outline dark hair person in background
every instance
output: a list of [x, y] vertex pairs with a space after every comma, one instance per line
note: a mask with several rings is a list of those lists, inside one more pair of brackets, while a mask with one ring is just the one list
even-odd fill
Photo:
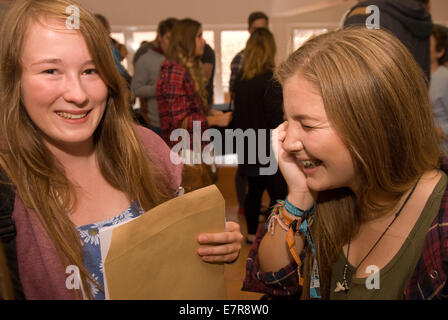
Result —
[[165, 51], [163, 51], [163, 47], [167, 48], [171, 35], [171, 31], [175, 23], [178, 19], [170, 17], [159, 22], [156, 38], [152, 42], [143, 41], [140, 46], [137, 50], [134, 55], [133, 62], [134, 66], [139, 58], [150, 49], [152, 49], [161, 54], [165, 54]]
[[350, 10], [345, 21], [344, 26], [355, 25], [361, 25], [365, 26], [366, 20], [370, 14], [366, 14], [367, 7], [371, 5], [377, 5], [380, 11], [380, 27], [388, 30], [394, 34], [408, 49], [412, 54], [424, 72], [428, 80], [430, 79], [430, 58], [429, 54], [430, 38], [433, 23], [429, 12], [430, 8], [430, 0], [369, 0], [365, 1], [361, 1]]
[[166, 59], [165, 55], [168, 50], [173, 26], [177, 19], [173, 18], [167, 18], [159, 23], [157, 36], [155, 41], [145, 46], [141, 46], [138, 52], [140, 57], [134, 57], [135, 65], [134, 75], [131, 87], [133, 92], [136, 97], [140, 98], [140, 114], [149, 128], [161, 136], [162, 132], [160, 122], [156, 91], [156, 87], [159, 76], [162, 63]]
[[204, 70], [204, 77], [206, 82], [207, 98], [207, 102], [209, 107], [213, 105], [214, 99], [214, 82], [213, 84], [214, 78], [215, 68], [216, 62], [215, 53], [213, 49], [209, 44], [205, 43], [204, 48], [204, 52], [201, 58], [202, 65]]

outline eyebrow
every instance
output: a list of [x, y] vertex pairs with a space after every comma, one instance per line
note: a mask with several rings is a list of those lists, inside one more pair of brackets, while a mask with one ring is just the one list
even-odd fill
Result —
[[290, 117], [294, 120], [309, 120], [318, 121], [320, 120], [316, 118], [305, 114], [301, 114], [297, 115], [294, 115]]
[[54, 63], [58, 63], [62, 61], [59, 59], [44, 59], [42, 60], [41, 60], [37, 62], [32, 64], [31, 66], [40, 65], [40, 64], [44, 64], [49, 63], [47, 64]]
[[[55, 58], [53, 59], [46, 59], [40, 60], [37, 62], [32, 64], [31, 66], [34, 66], [42, 64], [50, 64], [61, 63], [62, 61], [61, 59]], [[88, 60], [83, 64], [84, 66], [90, 64], [94, 64], [94, 61], [92, 60]]]

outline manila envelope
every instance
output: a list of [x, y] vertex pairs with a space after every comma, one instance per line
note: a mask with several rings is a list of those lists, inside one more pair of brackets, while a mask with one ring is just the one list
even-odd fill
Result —
[[225, 201], [217, 187], [213, 185], [186, 194], [168, 201], [150, 210], [139, 217], [113, 229], [110, 247], [105, 262], [105, 274], [106, 284], [110, 299], [196, 300], [221, 300], [226, 299], [226, 291], [223, 264], [212, 264], [203, 262], [197, 251], [199, 244], [196, 237], [201, 233], [223, 232], [225, 227]]

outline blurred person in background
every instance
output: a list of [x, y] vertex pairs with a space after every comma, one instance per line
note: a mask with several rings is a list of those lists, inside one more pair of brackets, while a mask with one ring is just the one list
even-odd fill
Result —
[[433, 24], [430, 12], [430, 0], [368, 0], [366, 1], [359, 1], [347, 14], [344, 23], [344, 27], [352, 25], [366, 25], [367, 18], [373, 14], [366, 12], [368, 6], [374, 5], [379, 8], [379, 26], [388, 30], [394, 34], [408, 49], [412, 54], [424, 72], [428, 80], [430, 79], [430, 54], [429, 50], [431, 33]]
[[232, 113], [226, 113], [208, 108], [207, 93], [205, 86], [204, 73], [201, 61], [201, 56], [203, 55], [205, 42], [202, 36], [202, 27], [200, 23], [192, 19], [186, 18], [175, 23], [172, 32], [171, 38], [166, 56], [167, 60], [162, 63], [161, 71], [156, 89], [162, 133], [162, 137], [169, 146], [173, 146], [176, 142], [170, 140], [170, 134], [174, 129], [181, 128], [184, 121], [186, 128], [192, 136], [193, 130], [193, 121], [199, 121], [201, 125], [201, 135], [209, 126], [227, 126], [231, 119]]
[[172, 29], [177, 19], [173, 18], [167, 18], [159, 23], [154, 47], [148, 46], [146, 52], [140, 51], [141, 55], [136, 61], [133, 80], [131, 86], [133, 94], [140, 99], [140, 114], [146, 126], [152, 130], [160, 136], [162, 134], [160, 122], [159, 111], [157, 102], [156, 87], [159, 76], [162, 63], [166, 59], [165, 55], [168, 49]]
[[[248, 18], [248, 30], [250, 35], [258, 28], [268, 28], [269, 22], [269, 18], [265, 13], [260, 11], [256, 11], [251, 13]], [[229, 91], [231, 99], [232, 100], [234, 85], [234, 83], [242, 67], [243, 60], [244, 54], [244, 49], [235, 55], [231, 62], [231, 74], [229, 82]]]
[[215, 57], [215, 53], [211, 46], [205, 43], [204, 48], [204, 52], [201, 58], [202, 65], [204, 70], [204, 76], [206, 83], [207, 96], [207, 100], [208, 106], [212, 107], [214, 100], [214, 77], [216, 60]]
[[[235, 175], [235, 186], [237, 193], [237, 197], [239, 205], [239, 209], [238, 210], [239, 214], [244, 215], [244, 207], [245, 199], [247, 191], [247, 178], [242, 171], [238, 169]], [[234, 85], [235, 81], [241, 70], [243, 62], [244, 53], [244, 49], [238, 52], [231, 62], [231, 73], [229, 83], [229, 87], [230, 103], [233, 104], [234, 94]], [[250, 35], [258, 28], [268, 28], [269, 23], [269, 19], [267, 15], [263, 12], [259, 11], [255, 11], [250, 14], [248, 18], [248, 30]]]
[[[273, 175], [260, 175], [261, 164], [258, 159], [259, 145], [264, 144], [268, 153], [271, 149], [270, 138], [270, 129], [274, 129], [283, 122], [282, 97], [282, 89], [279, 83], [273, 80], [273, 71], [275, 64], [276, 45], [273, 34], [267, 28], [256, 28], [251, 35], [244, 50], [244, 58], [241, 70], [234, 84], [234, 115], [230, 127], [243, 130], [254, 129], [258, 133], [259, 129], [266, 130], [265, 141], [257, 141], [257, 162], [253, 164], [248, 162], [252, 155], [247, 154], [250, 149], [247, 143], [254, 143], [245, 140], [244, 154], [238, 154], [238, 170], [248, 178], [248, 190], [244, 204], [244, 209], [247, 226], [247, 242], [251, 243], [255, 240], [255, 236], [258, 226], [263, 193], [266, 189], [270, 198], [270, 207], [274, 206], [277, 199], [285, 198], [287, 191], [287, 185], [279, 170]], [[257, 133], [257, 139], [262, 139]]]
[[444, 65], [447, 60], [448, 40], [447, 35], [439, 25], [434, 25], [430, 41], [431, 72], [430, 91], [430, 96], [437, 130], [441, 140], [441, 146], [445, 155], [448, 155], [448, 70]]

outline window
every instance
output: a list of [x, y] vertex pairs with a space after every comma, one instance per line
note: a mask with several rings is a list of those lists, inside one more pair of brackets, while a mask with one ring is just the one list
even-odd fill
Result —
[[206, 43], [213, 49], [215, 49], [214, 31], [213, 31], [205, 30], [207, 31], [203, 31], [203, 37]]
[[250, 35], [247, 30], [237, 30], [233, 31], [221, 31], [221, 66], [222, 74], [221, 72], [222, 86], [223, 92], [227, 93], [229, 89], [229, 83], [231, 71], [230, 66], [232, 60], [236, 54], [245, 48], [248, 39]]
[[[214, 97], [215, 103], [223, 103], [227, 101], [228, 86], [231, 72], [230, 67], [231, 61], [235, 55], [245, 47], [247, 40], [250, 36], [247, 30], [223, 30], [219, 28], [212, 28], [203, 30], [203, 38], [215, 51], [216, 62], [214, 84], [215, 84], [214, 93]], [[146, 31], [138, 31], [127, 33], [113, 33], [112, 36], [118, 41], [123, 43], [127, 40], [129, 45], [129, 38], [125, 39], [125, 37], [132, 37], [132, 49], [134, 54], [140, 46], [142, 41], [152, 41], [156, 38], [157, 32], [155, 31], [148, 30]]]
[[133, 35], [133, 40], [132, 47], [134, 51], [138, 51], [137, 50], [140, 46], [142, 41], [148, 41], [148, 42], [152, 41], [156, 38], [157, 32], [155, 31], [146, 31], [142, 32], [134, 32]]
[[110, 36], [114, 39], [120, 43], [124, 44], [125, 42], [125, 40], [124, 33], [111, 33]]

